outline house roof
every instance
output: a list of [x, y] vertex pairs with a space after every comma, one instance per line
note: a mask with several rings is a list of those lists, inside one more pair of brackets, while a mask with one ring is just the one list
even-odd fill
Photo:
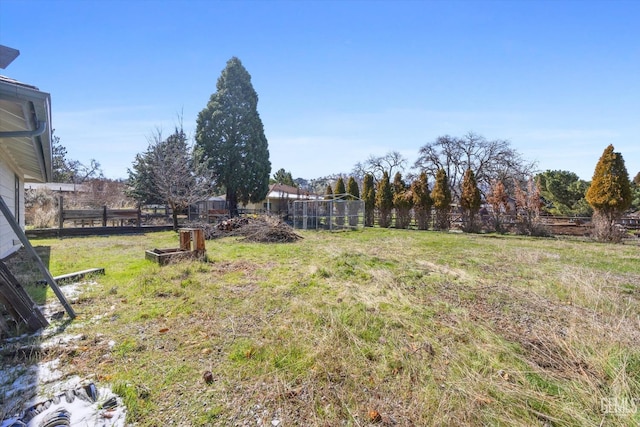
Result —
[[66, 183], [59, 183], [50, 182], [46, 183], [29, 183], [25, 185], [25, 189], [31, 190], [46, 189], [51, 191], [60, 192], [88, 192], [90, 191], [88, 186], [82, 184]]
[[0, 155], [19, 173], [26, 182], [45, 182], [50, 181], [52, 174], [52, 147], [50, 95], [34, 86], [26, 84], [4, 76], [0, 76]]
[[299, 189], [299, 188], [283, 184], [276, 184], [278, 183], [269, 185], [269, 192], [267, 196], [268, 199], [291, 198], [315, 198], [317, 195], [311, 194], [307, 191]]

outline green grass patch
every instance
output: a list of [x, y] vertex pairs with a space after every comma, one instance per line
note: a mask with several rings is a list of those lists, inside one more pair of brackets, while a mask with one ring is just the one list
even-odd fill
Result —
[[[638, 414], [612, 416], [601, 412], [602, 399], [637, 399], [640, 395], [640, 351], [637, 324], [640, 313], [639, 248], [628, 245], [606, 245], [568, 239], [540, 239], [509, 236], [407, 231], [377, 228], [345, 233], [301, 232], [304, 239], [292, 244], [256, 244], [229, 237], [207, 242], [208, 262], [189, 261], [160, 267], [144, 259], [146, 249], [177, 247], [178, 236], [171, 232], [132, 236], [44, 239], [33, 243], [49, 249], [49, 265], [54, 276], [94, 267], [105, 267], [106, 275], [94, 277], [72, 304], [79, 317], [68, 326], [68, 331], [89, 337], [85, 351], [65, 355], [66, 375], [93, 376], [111, 384], [128, 406], [128, 422], [141, 426], [168, 425], [253, 425], [279, 419], [283, 425], [368, 425], [370, 411], [377, 411], [385, 425], [476, 425], [515, 426], [546, 425], [571, 426], [596, 425], [637, 426]], [[42, 302], [56, 300], [50, 289], [33, 288]], [[204, 383], [203, 372], [213, 372], [214, 382]]]

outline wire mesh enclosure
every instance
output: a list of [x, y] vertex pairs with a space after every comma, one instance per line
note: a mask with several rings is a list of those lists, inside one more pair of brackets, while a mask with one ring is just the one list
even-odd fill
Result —
[[344, 194], [334, 195], [332, 199], [320, 200], [297, 200], [293, 202], [293, 226], [295, 229], [316, 230], [334, 230], [359, 229], [364, 227], [365, 213], [364, 201], [360, 199], [352, 199], [352, 196]]

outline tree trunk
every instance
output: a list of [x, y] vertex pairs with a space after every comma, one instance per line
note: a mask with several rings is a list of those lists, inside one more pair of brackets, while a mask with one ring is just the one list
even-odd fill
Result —
[[178, 214], [176, 205], [174, 203], [170, 203], [170, 206], [172, 210], [173, 228], [173, 230], [177, 232], [179, 227], [178, 222]]
[[237, 199], [237, 193], [234, 191], [227, 189], [226, 199], [230, 217], [234, 217], [238, 216]]

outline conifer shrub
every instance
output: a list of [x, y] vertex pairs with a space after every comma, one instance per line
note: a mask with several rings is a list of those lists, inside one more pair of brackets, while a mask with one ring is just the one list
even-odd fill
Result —
[[416, 180], [411, 184], [411, 191], [413, 199], [414, 213], [416, 220], [418, 230], [428, 230], [433, 202], [431, 198], [428, 183], [428, 178], [426, 172], [422, 172]]
[[411, 222], [411, 209], [413, 205], [413, 198], [410, 190], [402, 178], [402, 176], [398, 171], [394, 177], [393, 188], [393, 204], [395, 211], [395, 224], [396, 228], [403, 229], [408, 228]]
[[332, 188], [330, 184], [327, 184], [327, 187], [326, 187], [324, 199], [327, 200], [332, 200], [333, 198], [333, 192]]
[[376, 206], [378, 210], [378, 225], [383, 228], [387, 228], [390, 227], [391, 221], [391, 216], [393, 208], [393, 195], [391, 186], [387, 172], [385, 171], [382, 178], [377, 184], [376, 197]]
[[622, 155], [614, 151], [614, 147], [610, 144], [604, 151], [596, 166], [592, 180], [586, 194], [586, 200], [594, 210], [592, 220], [594, 228], [593, 237], [600, 241], [619, 242], [624, 234], [623, 230], [615, 223], [631, 205], [632, 196], [629, 176]]
[[477, 219], [477, 215], [480, 209], [481, 203], [481, 195], [477, 185], [475, 175], [471, 169], [467, 169], [464, 175], [462, 184], [460, 200], [460, 206], [462, 210], [462, 229], [466, 232], [478, 232], [480, 229]]
[[375, 187], [373, 177], [371, 174], [366, 174], [363, 181], [363, 189], [362, 193], [365, 207], [365, 226], [369, 227], [373, 227], [375, 218], [376, 196]]
[[347, 206], [347, 210], [348, 220], [350, 226], [354, 227], [358, 225], [358, 217], [360, 213], [358, 207], [361, 204], [352, 203], [352, 201], [357, 201], [360, 199], [360, 195], [359, 188], [357, 182], [354, 177], [350, 177], [347, 182], [347, 192], [348, 194], [347, 198], [349, 201]]
[[433, 201], [433, 207], [435, 211], [435, 216], [434, 227], [439, 230], [448, 230], [450, 227], [450, 220], [449, 216], [452, 197], [447, 176], [444, 169], [439, 169], [436, 174], [435, 184], [430, 196]]

